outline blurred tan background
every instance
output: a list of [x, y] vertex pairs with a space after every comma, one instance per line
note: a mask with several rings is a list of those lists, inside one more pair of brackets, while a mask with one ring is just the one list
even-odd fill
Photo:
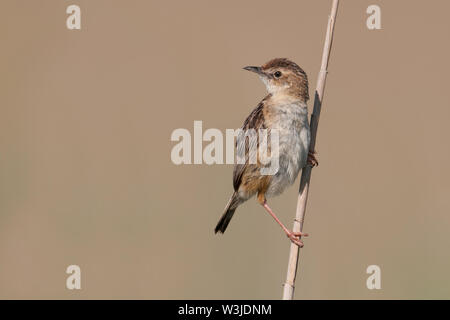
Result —
[[[213, 229], [232, 191], [231, 165], [174, 165], [170, 159], [172, 130], [179, 128], [193, 129], [193, 120], [203, 120], [203, 128], [237, 128], [265, 94], [264, 86], [254, 75], [242, 70], [242, 66], [260, 64], [274, 57], [290, 57], [309, 74], [311, 96], [314, 91], [331, 1], [227, 1], [47, 0], [33, 1], [5, 0], [0, 3], [0, 209], [0, 298], [23, 298], [230, 299], [280, 299], [287, 266], [289, 242], [269, 215], [253, 200], [239, 208], [225, 235], [214, 236]], [[450, 47], [447, 41], [450, 29], [448, 1], [389, 1], [341, 0], [317, 145], [320, 166], [314, 170], [305, 228], [311, 235], [301, 253], [300, 275], [297, 280], [297, 299], [413, 299], [450, 298], [450, 256], [449, 252], [450, 200], [449, 96], [448, 83]], [[282, 220], [291, 226], [296, 205], [297, 183], [271, 204]], [[66, 28], [66, 6], [77, 3], [82, 9], [82, 30], [73, 32]], [[366, 7], [376, 3], [382, 8], [382, 30], [369, 31], [366, 27]], [[366, 289], [366, 267], [374, 263], [382, 267], [382, 290]], [[82, 290], [66, 290], [67, 265], [78, 264], [82, 271]]]

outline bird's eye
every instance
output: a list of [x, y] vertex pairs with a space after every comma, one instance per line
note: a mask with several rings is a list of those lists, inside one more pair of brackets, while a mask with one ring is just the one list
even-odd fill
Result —
[[279, 71], [277, 71], [273, 74], [275, 78], [280, 78], [282, 75], [283, 74]]

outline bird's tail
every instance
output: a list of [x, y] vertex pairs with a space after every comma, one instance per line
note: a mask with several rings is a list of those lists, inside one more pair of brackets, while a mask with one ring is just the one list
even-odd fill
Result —
[[223, 214], [216, 226], [215, 229], [215, 233], [224, 233], [237, 208], [241, 203], [241, 202], [240, 198], [236, 192], [234, 192], [227, 205], [226, 206]]

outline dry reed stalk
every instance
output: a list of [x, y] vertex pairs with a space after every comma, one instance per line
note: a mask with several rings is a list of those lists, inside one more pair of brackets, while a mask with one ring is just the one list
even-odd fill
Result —
[[[313, 112], [311, 116], [310, 125], [311, 136], [310, 151], [314, 151], [315, 147], [318, 124], [320, 115], [325, 86], [329, 57], [331, 51], [334, 28], [339, 2], [339, 0], [333, 0], [331, 13], [329, 17], [325, 41], [322, 58], [321, 67], [317, 81]], [[293, 227], [294, 232], [302, 231], [306, 208], [309, 189], [312, 167], [307, 165], [302, 172], [297, 205], [296, 216]], [[284, 283], [283, 294], [283, 300], [292, 300], [294, 295], [295, 282], [298, 266], [299, 247], [291, 242], [286, 282]]]

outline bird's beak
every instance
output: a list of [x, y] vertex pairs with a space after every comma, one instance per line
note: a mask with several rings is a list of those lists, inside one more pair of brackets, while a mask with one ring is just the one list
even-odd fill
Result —
[[261, 68], [262, 67], [252, 66], [247, 66], [242, 69], [249, 71], [254, 72], [260, 75], [265, 75]]

